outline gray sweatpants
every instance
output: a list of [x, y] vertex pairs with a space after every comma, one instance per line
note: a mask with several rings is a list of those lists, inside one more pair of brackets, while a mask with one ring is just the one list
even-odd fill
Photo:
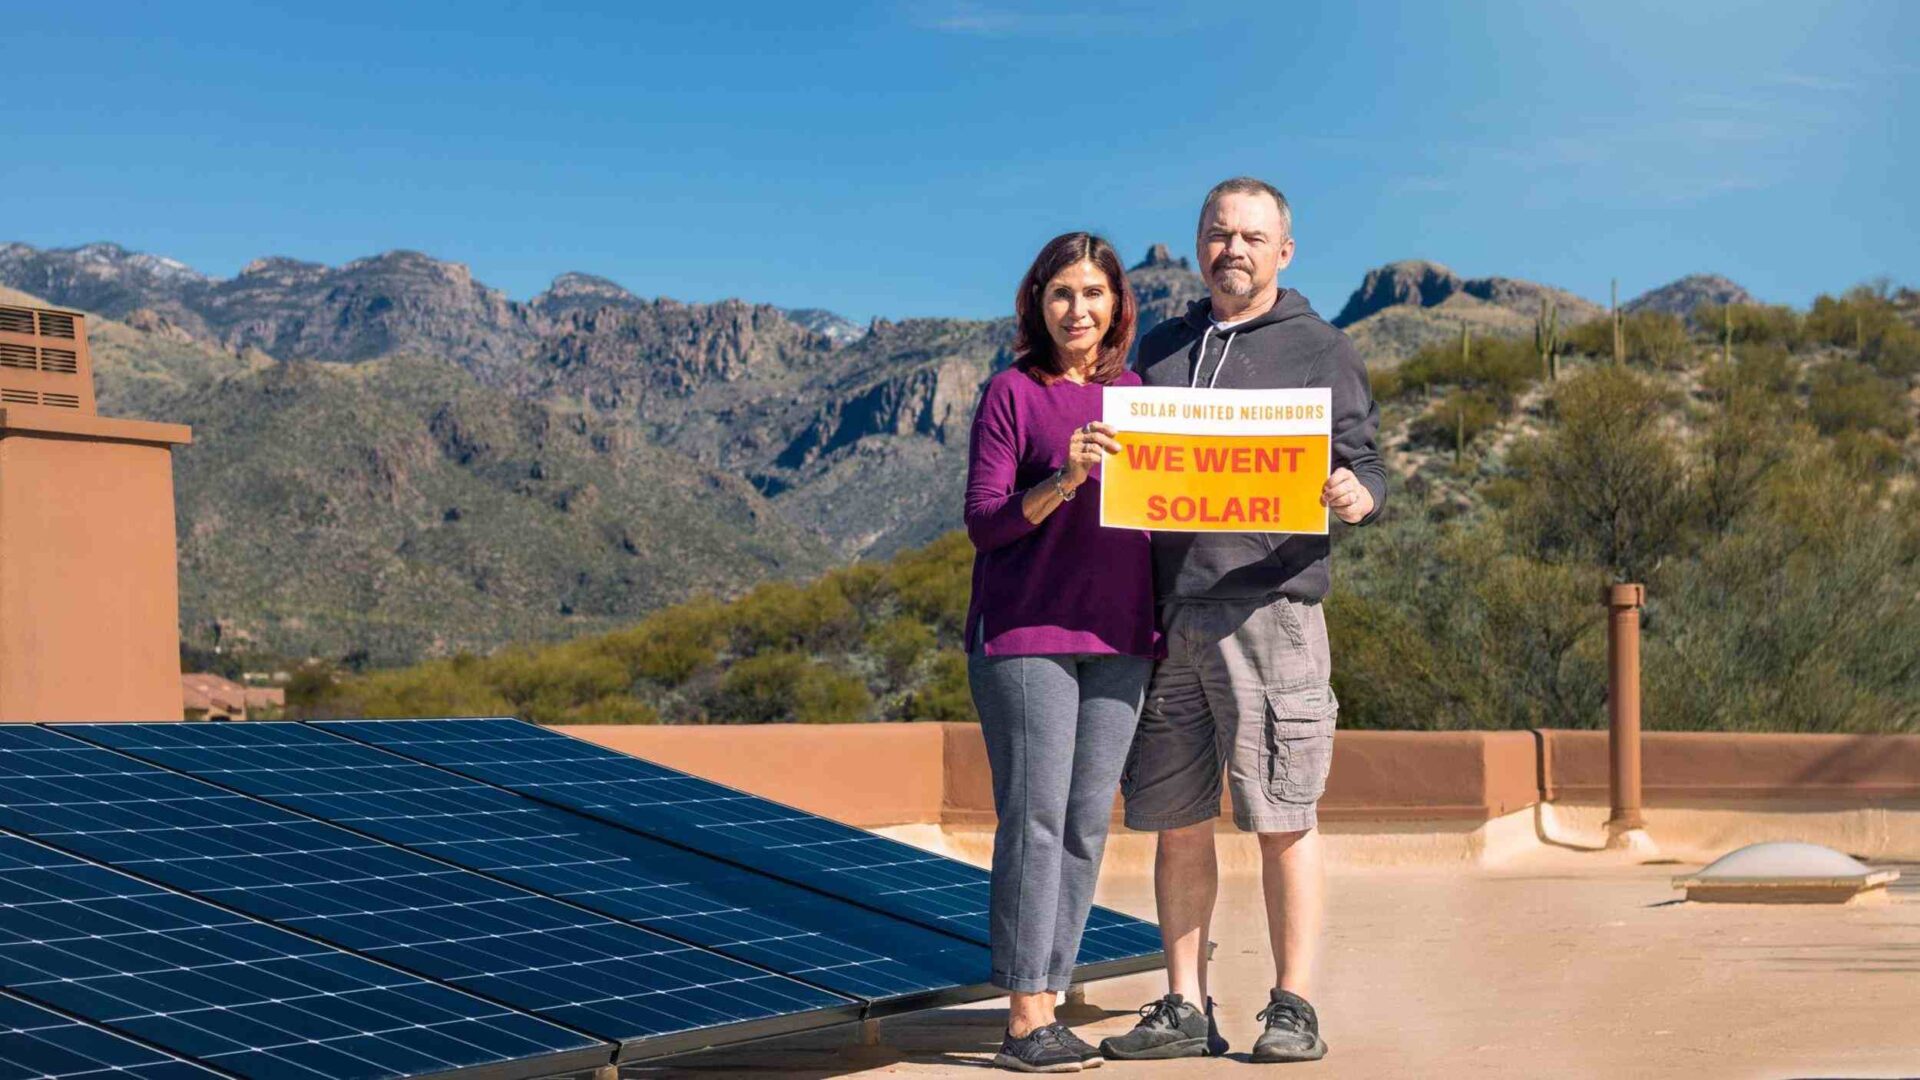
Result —
[[1119, 778], [1128, 756], [1152, 660], [1112, 655], [987, 656], [976, 653], [969, 657], [969, 682], [982, 724], [992, 775], [997, 824], [993, 856], [990, 907], [991, 983], [1012, 992], [1063, 991], [1069, 987], [1105, 844]]

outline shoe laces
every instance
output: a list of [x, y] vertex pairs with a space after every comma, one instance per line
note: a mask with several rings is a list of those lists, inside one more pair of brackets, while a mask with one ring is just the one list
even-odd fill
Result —
[[1036, 1027], [1016, 1042], [1030, 1040], [1043, 1048], [1056, 1047], [1066, 1045], [1061, 1038], [1060, 1030], [1057, 1024], [1049, 1024]]
[[1142, 1019], [1142, 1026], [1174, 1028], [1178, 1028], [1178, 1006], [1168, 997], [1163, 997], [1141, 1007], [1138, 1012]]
[[1275, 1022], [1283, 1019], [1288, 1021], [1288, 1026], [1303, 1030], [1309, 1026], [1306, 1009], [1292, 1000], [1282, 999], [1274, 999], [1256, 1015], [1256, 1019], [1271, 1027]]

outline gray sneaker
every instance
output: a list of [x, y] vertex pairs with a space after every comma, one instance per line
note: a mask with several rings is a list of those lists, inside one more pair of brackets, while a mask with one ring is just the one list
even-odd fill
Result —
[[1288, 991], [1273, 989], [1270, 994], [1270, 1004], [1256, 1016], [1266, 1024], [1266, 1029], [1254, 1045], [1251, 1055], [1252, 1062], [1296, 1062], [1317, 1060], [1325, 1056], [1328, 1047], [1318, 1034], [1317, 1016], [1312, 1006], [1303, 998]]
[[1141, 1021], [1127, 1033], [1105, 1039], [1099, 1046], [1104, 1057], [1120, 1060], [1140, 1060], [1206, 1056], [1209, 1051], [1209, 1021], [1201, 1010], [1186, 1002], [1180, 994], [1170, 993], [1140, 1009]]
[[1082, 1071], [1080, 1056], [1059, 1038], [1059, 1029], [1054, 1025], [1044, 1025], [1035, 1028], [1025, 1036], [1017, 1038], [1008, 1033], [993, 1061], [994, 1066], [1017, 1071], [1053, 1073]]

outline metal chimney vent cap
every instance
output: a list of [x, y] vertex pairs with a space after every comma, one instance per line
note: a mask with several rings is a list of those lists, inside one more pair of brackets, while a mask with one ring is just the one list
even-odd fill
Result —
[[1842, 902], [1868, 890], [1878, 890], [1899, 877], [1898, 870], [1875, 870], [1834, 849], [1805, 842], [1778, 841], [1753, 844], [1728, 853], [1694, 874], [1674, 878], [1673, 886], [1688, 889], [1688, 899], [1723, 899], [1747, 901]]

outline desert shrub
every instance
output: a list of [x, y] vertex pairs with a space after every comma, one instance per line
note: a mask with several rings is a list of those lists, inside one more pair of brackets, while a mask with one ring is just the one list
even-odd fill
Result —
[[1370, 393], [1373, 399], [1383, 405], [1398, 399], [1411, 389], [1403, 381], [1400, 364], [1396, 364], [1390, 367], [1379, 367], [1369, 364], [1367, 372]]
[[1856, 286], [1838, 297], [1823, 295], [1816, 298], [1805, 320], [1807, 335], [1810, 340], [1838, 347], [1865, 351], [1873, 340], [1886, 334], [1896, 325], [1911, 329], [1900, 317], [1888, 288], [1883, 284]]
[[1646, 713], [1653, 726], [1690, 729], [1805, 731], [1920, 731], [1920, 665], [1911, 644], [1920, 633], [1920, 596], [1913, 584], [1920, 567], [1920, 504], [1911, 492], [1885, 503], [1866, 494], [1860, 478], [1851, 476], [1830, 443], [1793, 436], [1788, 459], [1771, 472], [1751, 510], [1724, 541], [1710, 547], [1663, 591], [1661, 613], [1643, 643]]
[[1558, 384], [1553, 400], [1560, 422], [1539, 438], [1517, 445], [1511, 458], [1517, 474], [1528, 484], [1525, 493], [1515, 506], [1514, 523], [1523, 537], [1544, 552], [1593, 560], [1622, 580], [1644, 580], [1664, 555], [1680, 546], [1686, 501], [1686, 473], [1676, 445], [1661, 423], [1667, 404], [1665, 393], [1630, 368], [1607, 366], [1592, 368]]
[[1780, 437], [1785, 429], [1776, 400], [1753, 393], [1731, 396], [1706, 423], [1698, 443], [1694, 505], [1703, 528], [1711, 534], [1724, 534], [1740, 514], [1752, 505], [1769, 472], [1786, 458], [1787, 450]]
[[1807, 338], [1806, 329], [1800, 314], [1783, 305], [1734, 304], [1730, 308], [1704, 302], [1693, 310], [1691, 321], [1704, 336], [1715, 342], [1721, 342], [1730, 319], [1734, 345], [1775, 345], [1790, 351], [1801, 347]]
[[966, 656], [957, 650], [943, 650], [932, 660], [930, 677], [919, 690], [910, 695], [904, 713], [904, 719], [916, 721], [977, 722], [978, 717], [973, 705], [967, 674]]
[[586, 639], [543, 649], [520, 647], [506, 649], [480, 662], [477, 673], [482, 681], [513, 706], [514, 714], [536, 722], [554, 722], [570, 709], [612, 695], [625, 693], [632, 684], [624, 665], [614, 658], [596, 650], [592, 639]]
[[816, 723], [865, 720], [874, 702], [861, 679], [791, 652], [766, 652], [732, 663], [708, 703], [713, 718], [722, 722], [747, 723], [782, 722]]
[[1693, 347], [1684, 322], [1676, 316], [1659, 311], [1642, 311], [1623, 316], [1623, 331], [1628, 361], [1666, 369], [1680, 368], [1690, 357]]
[[497, 716], [517, 714], [514, 706], [490, 686], [475, 677], [474, 663], [461, 664], [453, 660], [436, 660], [406, 668], [373, 673], [340, 686], [312, 715], [376, 718], [402, 718], [448, 716]]
[[1562, 331], [1563, 345], [1569, 353], [1599, 358], [1611, 358], [1613, 345], [1611, 316], [1602, 316], [1568, 327]]
[[1394, 372], [1395, 392], [1401, 394], [1417, 389], [1422, 391], [1435, 386], [1450, 386], [1480, 390], [1503, 411], [1510, 407], [1513, 398], [1541, 376], [1540, 358], [1530, 342], [1501, 337], [1473, 338], [1464, 357], [1457, 342], [1424, 347], [1401, 364]]
[[[1549, 563], [1521, 554], [1502, 553], [1488, 558], [1458, 559], [1481, 615], [1475, 653], [1499, 675], [1502, 727], [1594, 726], [1599, 720], [1604, 702], [1604, 653], [1592, 648], [1605, 615], [1598, 601], [1604, 576], [1598, 567], [1579, 563]], [[1493, 548], [1489, 544], [1478, 547], [1481, 553]]]
[[1867, 341], [1861, 355], [1864, 361], [1885, 375], [1904, 378], [1920, 373], [1920, 329], [1906, 322], [1897, 320], [1888, 323]]
[[742, 654], [774, 649], [794, 649], [818, 650], [843, 645], [857, 628], [858, 614], [830, 575], [806, 586], [783, 581], [761, 584], [734, 604], [731, 613], [735, 644]]
[[1724, 399], [1734, 396], [1752, 396], [1756, 395], [1782, 405], [1800, 382], [1800, 368], [1785, 348], [1776, 344], [1734, 346], [1732, 365], [1727, 365], [1716, 359], [1706, 367], [1702, 377], [1703, 385], [1715, 396]]
[[902, 615], [877, 625], [869, 631], [866, 642], [867, 648], [879, 657], [889, 679], [896, 683], [903, 681], [923, 656], [934, 649], [937, 643], [936, 635], [931, 629], [914, 617]]
[[1326, 601], [1329, 642], [1334, 660], [1332, 683], [1340, 705], [1340, 726], [1347, 728], [1442, 730], [1473, 727], [1484, 719], [1479, 710], [1488, 699], [1480, 668], [1460, 665], [1447, 635], [1436, 635], [1401, 596], [1358, 595], [1338, 591]]
[[631, 681], [648, 680], [670, 688], [681, 684], [697, 670], [713, 664], [726, 641], [730, 619], [725, 606], [709, 598], [672, 607], [653, 614], [635, 626], [610, 633], [598, 639], [598, 650], [623, 665]]
[[1409, 430], [1409, 441], [1414, 444], [1446, 450], [1471, 444], [1477, 436], [1497, 426], [1503, 417], [1502, 410], [1487, 392], [1461, 389], [1453, 391], [1414, 421]]
[[565, 724], [654, 724], [660, 721], [658, 710], [645, 703], [626, 695], [610, 695], [585, 704], [574, 706], [563, 711], [553, 722]]
[[[1684, 321], [1677, 316], [1657, 311], [1642, 311], [1621, 315], [1622, 343], [1626, 362], [1670, 369], [1682, 366], [1691, 356], [1693, 344]], [[1613, 354], [1613, 329], [1611, 316], [1602, 316], [1578, 325], [1565, 332], [1568, 351], [1602, 359], [1611, 359]]]
[[1843, 431], [1877, 431], [1895, 440], [1904, 439], [1913, 427], [1905, 382], [1886, 378], [1864, 364], [1836, 358], [1814, 369], [1809, 386], [1809, 416], [1822, 433], [1833, 435]]
[[944, 641], [959, 645], [971, 593], [971, 571], [974, 551], [964, 531], [955, 530], [921, 549], [903, 553], [895, 558], [888, 570], [889, 585], [901, 609], [933, 627]]

